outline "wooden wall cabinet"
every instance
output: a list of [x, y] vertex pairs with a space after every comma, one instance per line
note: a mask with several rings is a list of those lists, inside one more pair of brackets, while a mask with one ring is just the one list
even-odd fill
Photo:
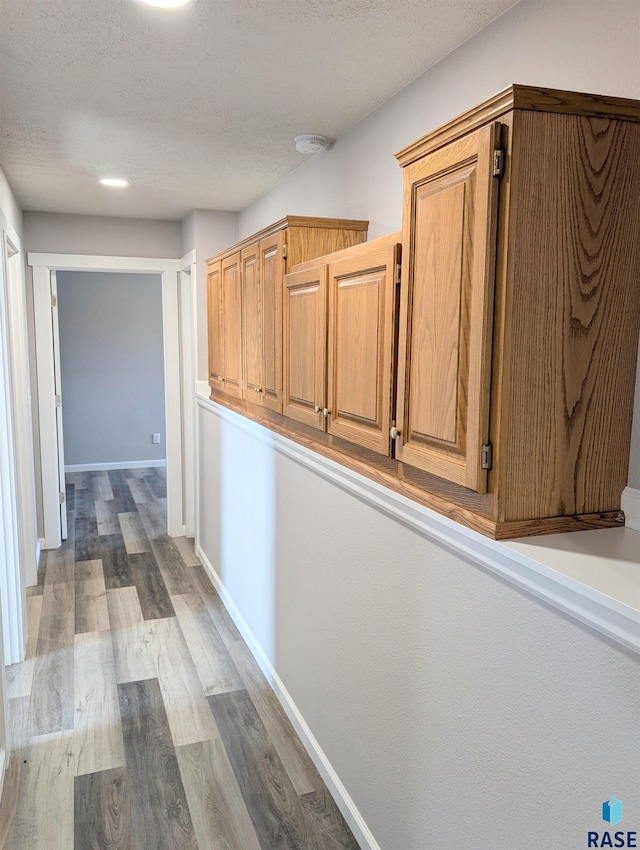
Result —
[[403, 268], [398, 381], [396, 457], [457, 486], [447, 492], [452, 505], [473, 505], [474, 523], [491, 536], [501, 537], [621, 524], [620, 501], [627, 475], [640, 310], [640, 168], [640, 104], [632, 101], [518, 86], [513, 86], [396, 154], [404, 170], [403, 248], [408, 259]]
[[[287, 267], [365, 241], [368, 225], [367, 221], [288, 216], [217, 255], [207, 260], [209, 335], [209, 382], [212, 390], [234, 396], [277, 412], [282, 412], [282, 286]], [[217, 303], [222, 305], [219, 319]]]
[[221, 262], [219, 261], [207, 266], [208, 343], [209, 385], [221, 389], [224, 385], [224, 350], [223, 327], [223, 307]]
[[208, 270], [211, 397], [223, 385], [231, 407], [423, 505], [496, 539], [623, 525], [620, 501], [627, 480], [640, 315], [640, 102], [514, 85], [406, 147], [396, 155], [404, 171], [401, 282], [396, 284], [400, 255], [397, 235], [363, 244], [366, 224], [288, 218], [210, 261]]
[[293, 419], [382, 454], [389, 456], [395, 370], [395, 331], [397, 323], [397, 288], [400, 265], [399, 234], [394, 234], [298, 266], [284, 278], [284, 414]]

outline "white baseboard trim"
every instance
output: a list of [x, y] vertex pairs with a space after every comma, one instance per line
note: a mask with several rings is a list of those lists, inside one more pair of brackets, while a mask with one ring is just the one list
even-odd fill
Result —
[[288, 691], [267, 657], [202, 548], [198, 544], [196, 553], [212, 583], [219, 594], [225, 606], [283, 707], [346, 821], [363, 850], [382, 850], [377, 842], [355, 804]]
[[625, 514], [626, 521], [625, 526], [640, 532], [640, 490], [627, 486], [623, 492], [621, 507]]
[[109, 470], [147, 468], [166, 467], [167, 463], [165, 458], [161, 460], [121, 461], [121, 462], [96, 463], [65, 465], [65, 473]]
[[36, 567], [40, 566], [39, 565], [41, 554], [44, 547], [44, 542], [45, 544], [44, 538], [39, 538], [36, 543]]
[[0, 799], [2, 794], [4, 780], [5, 776], [5, 772], [8, 765], [6, 759], [6, 752], [4, 749], [0, 749]]

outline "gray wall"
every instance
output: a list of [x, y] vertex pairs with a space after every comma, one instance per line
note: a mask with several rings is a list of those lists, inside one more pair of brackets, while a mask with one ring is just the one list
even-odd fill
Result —
[[[422, 537], [264, 445], [200, 410], [200, 525], [205, 551], [367, 822], [384, 850], [530, 850], [586, 847], [586, 830], [602, 827], [597, 807], [612, 793], [625, 801], [628, 829], [638, 829], [640, 773], [638, 718], [639, 664], [620, 649], [438, 545]], [[240, 215], [241, 238], [287, 213], [370, 218], [372, 237], [398, 230], [401, 218], [401, 173], [392, 152], [513, 81], [640, 98], [640, 5], [636, 2], [531, 2], [524, 0], [337, 141], [331, 150], [312, 158]], [[637, 406], [634, 457], [640, 457]]]
[[191, 249], [196, 249], [197, 305], [197, 376], [198, 380], [208, 380], [207, 308], [206, 277], [206, 259], [216, 253], [229, 247], [238, 241], [239, 213], [208, 210], [196, 210], [182, 222], [182, 236], [183, 256]]
[[136, 257], [167, 258], [179, 259], [182, 255], [182, 237], [181, 222], [167, 221], [35, 212], [24, 212], [24, 251]]
[[[57, 272], [65, 460], [67, 465], [165, 459], [166, 455], [165, 440], [164, 385], [162, 322], [162, 292], [160, 275], [80, 272]], [[161, 433], [161, 445], [151, 444], [152, 432]]]

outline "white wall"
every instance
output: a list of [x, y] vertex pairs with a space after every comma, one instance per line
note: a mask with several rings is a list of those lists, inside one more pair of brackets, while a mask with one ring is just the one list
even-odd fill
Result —
[[[240, 214], [240, 239], [286, 214], [314, 215], [370, 219], [369, 239], [401, 229], [402, 173], [393, 153], [441, 124], [512, 83], [535, 85], [640, 99], [640, 4], [635, 0], [580, 0], [576, 2], [524, 0], [426, 73], [340, 138], [329, 151], [316, 155]], [[634, 425], [628, 484], [640, 489], [640, 370], [636, 382]]]
[[182, 222], [182, 251], [183, 257], [191, 248], [196, 250], [197, 308], [198, 323], [197, 332], [197, 379], [208, 381], [207, 311], [206, 274], [206, 259], [238, 242], [239, 213], [210, 210], [196, 210]]
[[[70, 465], [166, 459], [161, 275], [77, 272], [57, 272], [57, 278], [65, 464]], [[151, 436], [155, 432], [160, 433], [161, 444], [152, 444]]]
[[10, 186], [2, 169], [0, 167], [0, 210], [8, 223], [22, 240], [23, 233], [23, 214], [17, 202]]

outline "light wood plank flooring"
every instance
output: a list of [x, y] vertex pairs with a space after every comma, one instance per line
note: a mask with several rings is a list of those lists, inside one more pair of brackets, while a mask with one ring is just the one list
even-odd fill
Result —
[[12, 749], [0, 809], [0, 848], [19, 850], [230, 850], [357, 850], [358, 846], [281, 707], [186, 540], [174, 541], [165, 534], [166, 484], [162, 470], [146, 469], [68, 475], [69, 538], [61, 549], [44, 553], [37, 587], [29, 589], [27, 660], [6, 669]]

